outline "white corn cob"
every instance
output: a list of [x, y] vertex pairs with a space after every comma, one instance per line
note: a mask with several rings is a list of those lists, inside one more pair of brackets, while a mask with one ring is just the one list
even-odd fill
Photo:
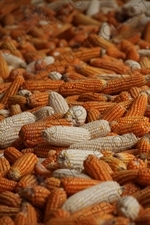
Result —
[[32, 92], [26, 89], [21, 89], [23, 90], [19, 90], [17, 94], [25, 97], [28, 97], [32, 95]]
[[62, 76], [59, 72], [55, 71], [51, 72], [50, 73], [48, 76], [50, 79], [55, 80], [59, 80], [63, 77]]
[[121, 186], [116, 182], [114, 181], [107, 181], [99, 184], [78, 192], [67, 199], [64, 203], [62, 207], [64, 209], [70, 212], [71, 213], [73, 213], [77, 211], [83, 209], [81, 208], [87, 207], [93, 204], [98, 203], [103, 201], [112, 203], [117, 201], [121, 198], [122, 190]]
[[47, 65], [53, 64], [55, 60], [56, 59], [52, 56], [46, 56], [46, 57], [42, 59], [46, 64]]
[[41, 108], [33, 113], [35, 116], [37, 121], [38, 120], [42, 119], [48, 116], [50, 116], [54, 114], [54, 109], [52, 107], [48, 106], [45, 106]]
[[60, 113], [64, 114], [68, 112], [67, 111], [69, 110], [69, 107], [66, 101], [63, 97], [63, 95], [62, 97], [59, 93], [52, 91], [51, 91], [49, 95], [49, 100], [48, 98], [49, 102], [49, 105], [54, 109], [55, 113]]
[[82, 173], [80, 169], [79, 170], [75, 169], [65, 169], [61, 168], [63, 169], [58, 169], [53, 172], [52, 175], [53, 177], [60, 178], [74, 176], [72, 177], [86, 178], [91, 179], [91, 177], [83, 173]]
[[85, 151], [78, 149], [69, 149], [65, 150], [61, 151], [61, 152], [58, 156], [57, 161], [60, 166], [64, 168], [75, 169], [79, 169], [83, 170], [84, 168], [83, 163], [85, 159], [86, 159], [89, 154], [94, 155], [98, 158], [102, 157], [104, 155], [100, 153], [101, 152], [90, 150], [83, 150]]
[[53, 126], [42, 131], [42, 137], [48, 142], [53, 145], [60, 146], [68, 146], [74, 143], [79, 142], [86, 140], [88, 140], [91, 138], [88, 130], [84, 128], [76, 127], [63, 126], [59, 125], [61, 126]]
[[5, 53], [2, 53], [3, 58], [5, 59], [8, 64], [16, 68], [21, 67], [25, 68], [26, 66], [26, 64], [24, 60], [14, 55], [7, 53], [9, 54]]
[[84, 107], [80, 106], [72, 106], [72, 108], [71, 106], [65, 115], [65, 117], [69, 122], [70, 120], [73, 124], [74, 125], [79, 126], [83, 125], [86, 119], [87, 113], [86, 109]]
[[123, 5], [122, 10], [127, 13], [128, 16], [139, 17], [142, 13], [144, 14], [147, 10], [147, 6], [144, 4], [147, 2], [145, 1], [144, 0], [145, 3], [142, 2], [144, 1], [140, 1], [139, 0], [138, 5], [136, 0], [132, 0], [130, 1], [129, 1], [125, 4]]
[[109, 12], [111, 7], [113, 9], [118, 8], [118, 5], [116, 0], [110, 0], [108, 1], [101, 1], [101, 5], [103, 8], [107, 8], [108, 6], [109, 10]]
[[126, 59], [125, 64], [130, 67], [132, 71], [137, 69], [141, 69], [141, 65], [137, 62], [134, 60], [127, 60]]
[[10, 111], [5, 109], [1, 109], [0, 111], [0, 115], [5, 116], [3, 117], [8, 117], [10, 115]]
[[96, 14], [100, 11], [100, 7], [101, 3], [99, 0], [93, 0], [95, 1], [91, 1], [89, 6], [86, 12], [86, 15], [91, 16], [95, 15]]
[[90, 150], [92, 149], [94, 151], [109, 150], [115, 152], [119, 152], [124, 150], [129, 149], [134, 146], [137, 142], [138, 140], [136, 136], [132, 133], [126, 133], [128, 134], [114, 136], [110, 136], [99, 138], [93, 140], [85, 141], [78, 143], [73, 144], [69, 146], [69, 149], [77, 149]]
[[144, 57], [145, 56], [150, 57], [150, 49], [139, 49], [138, 52], [141, 57], [143, 56]]
[[22, 126], [26, 124], [35, 122], [36, 118], [32, 113], [28, 112], [25, 112], [18, 114], [7, 118], [1, 121], [0, 122], [0, 148], [5, 148], [11, 145], [13, 141], [17, 139], [18, 138], [18, 134]]
[[132, 220], [135, 220], [137, 218], [140, 211], [141, 206], [137, 200], [137, 199], [132, 196], [127, 196], [123, 197], [123, 198], [119, 200], [117, 207], [118, 215], [127, 217], [128, 218]]
[[84, 128], [88, 130], [91, 136], [91, 139], [94, 139], [99, 137], [103, 137], [107, 136], [107, 135], [111, 130], [109, 124], [110, 123], [106, 120], [95, 120], [97, 121], [93, 121], [86, 124], [81, 127]]
[[109, 40], [111, 35], [111, 30], [110, 26], [107, 22], [103, 22], [102, 24], [98, 35], [102, 37], [106, 40]]

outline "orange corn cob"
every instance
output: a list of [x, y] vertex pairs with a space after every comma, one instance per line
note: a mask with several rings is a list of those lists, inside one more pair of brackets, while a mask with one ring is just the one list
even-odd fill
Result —
[[105, 113], [105, 110], [101, 118], [101, 119], [108, 120], [106, 121], [110, 122], [119, 118], [123, 116], [126, 110], [126, 108], [118, 104], [115, 105], [109, 108]]
[[10, 37], [3, 37], [1, 48], [3, 52], [4, 51], [5, 53], [6, 47], [7, 45], [7, 50], [12, 54], [20, 58], [24, 58], [23, 57], [21, 53], [15, 46], [13, 42]]
[[19, 104], [14, 104], [16, 105], [11, 105], [10, 108], [10, 115], [12, 116], [18, 114], [22, 112], [21, 108]]
[[26, 199], [30, 202], [33, 203], [31, 204], [40, 208], [43, 208], [45, 206], [47, 199], [51, 192], [46, 188], [39, 185], [35, 185], [31, 187], [27, 187], [23, 189], [20, 193], [21, 197], [22, 197]]
[[43, 177], [43, 178], [50, 177], [50, 175], [53, 173], [48, 170], [48, 168], [47, 170], [45, 166], [40, 163], [36, 163], [34, 169], [34, 173], [35, 171], [36, 175]]
[[150, 151], [150, 141], [149, 137], [144, 136], [138, 141], [136, 146], [139, 151], [139, 153], [141, 157], [145, 155], [145, 156], [149, 155]]
[[123, 153], [126, 153], [131, 154], [135, 156], [139, 154], [139, 150], [137, 149], [131, 149], [123, 151]]
[[58, 209], [52, 210], [53, 211], [49, 212], [49, 216], [47, 217], [51, 219], [54, 218], [68, 218], [70, 215], [71, 214], [67, 211], [61, 208], [56, 208]]
[[34, 154], [38, 156], [36, 157], [47, 158], [49, 156], [49, 152], [52, 150], [55, 150], [59, 152], [62, 150], [66, 149], [66, 147], [59, 146], [55, 146], [45, 143], [41, 144], [40, 144], [34, 147]]
[[23, 155], [20, 151], [13, 147], [7, 147], [4, 151], [4, 156], [9, 162], [11, 164], [15, 163], [16, 160], [23, 156]]
[[106, 81], [101, 79], [102, 80], [98, 79], [99, 80], [91, 79], [85, 79], [87, 80], [82, 80], [69, 82], [62, 84], [59, 89], [59, 94], [60, 94], [66, 97], [70, 95], [76, 95], [84, 93], [88, 91], [99, 92], [106, 86]]
[[139, 169], [138, 172], [137, 180], [138, 184], [142, 185], [143, 186], [149, 186], [150, 182], [150, 168], [141, 168], [143, 169]]
[[17, 95], [10, 96], [8, 99], [8, 104], [11, 108], [12, 105], [14, 105], [18, 104], [23, 112], [25, 110], [27, 109], [27, 98], [23, 96], [19, 95], [15, 94]]
[[142, 39], [141, 38], [138, 44], [141, 49], [146, 49], [150, 48], [150, 43], [149, 42]]
[[105, 156], [101, 157], [101, 161], [102, 160], [108, 164], [114, 173], [115, 172], [123, 170], [126, 170], [127, 168], [125, 163], [119, 159], [116, 158], [112, 156], [110, 157], [103, 157]]
[[17, 183], [16, 187], [16, 191], [21, 190], [19, 189], [23, 189], [29, 186], [33, 186], [38, 184], [37, 178], [36, 175], [32, 174], [26, 174], [28, 175], [24, 175]]
[[[99, 47], [95, 47], [91, 48], [87, 48], [80, 50], [80, 56], [78, 56], [80, 60], [86, 62], [93, 58], [100, 57], [101, 52], [100, 54], [100, 52], [101, 48]], [[75, 55], [76, 57], [76, 52]]]
[[21, 151], [23, 154], [27, 153], [31, 152], [29, 153], [34, 153], [34, 148], [24, 148], [26, 149], [22, 149]]
[[15, 225], [17, 225], [24, 224], [22, 225], [26, 224], [27, 218], [27, 214], [24, 212], [19, 211], [16, 215], [15, 218], [14, 222], [15, 220]]
[[102, 181], [105, 181], [112, 180], [112, 178], [110, 174], [111, 172], [112, 174], [112, 171], [108, 164], [103, 161], [99, 159], [95, 156], [93, 155], [89, 155], [85, 160], [83, 166], [84, 164], [84, 169], [87, 174], [91, 176], [91, 178]]
[[138, 44], [140, 40], [141, 36], [141, 34], [140, 33], [136, 33], [126, 39], [128, 41], [135, 45], [136, 44]]
[[9, 191], [5, 191], [1, 193], [0, 196], [0, 204], [6, 205], [7, 206], [19, 208], [22, 200], [21, 199], [18, 194], [14, 194], [14, 193]]
[[146, 187], [141, 190], [139, 190], [133, 194], [133, 195], [143, 207], [149, 207], [150, 203], [149, 196], [150, 198], [150, 189], [148, 185], [147, 187]]
[[6, 91], [4, 95], [1, 100], [1, 103], [5, 105], [5, 103], [6, 105], [9, 98], [10, 97], [16, 94], [19, 89], [23, 84], [25, 80], [24, 79], [22, 76], [16, 76], [16, 77], [9, 87]]
[[53, 189], [57, 187], [57, 188], [60, 187], [61, 182], [60, 179], [59, 179], [55, 177], [49, 177], [44, 180], [44, 185], [47, 189], [51, 191]]
[[113, 102], [119, 103], [120, 102], [131, 100], [132, 98], [129, 92], [125, 91], [123, 91], [118, 94], [120, 95], [118, 95], [114, 98]]
[[125, 115], [126, 116], [144, 116], [144, 112], [145, 113], [148, 102], [148, 97], [146, 93], [142, 93], [138, 95], [133, 101], [130, 107]]
[[7, 82], [5, 83], [0, 83], [0, 93], [4, 93], [9, 87], [11, 84], [11, 82]]
[[137, 98], [141, 91], [141, 88], [139, 87], [131, 87], [129, 91], [130, 95], [131, 93], [132, 98]]
[[7, 175], [8, 172], [10, 168], [10, 164], [8, 160], [5, 158], [0, 158], [0, 172], [3, 176]]
[[6, 216], [15, 217], [18, 212], [19, 212], [20, 208], [16, 207], [9, 207], [4, 205], [0, 205], [0, 218], [4, 216]]
[[0, 51], [0, 72], [1, 76], [3, 79], [7, 79], [9, 75], [9, 68], [6, 61], [3, 57], [2, 55], [2, 51]]
[[35, 208], [28, 202], [23, 202], [21, 206], [22, 213], [23, 212], [27, 213], [26, 214], [26, 224], [37, 224], [37, 216]]
[[150, 22], [148, 22], [145, 27], [143, 33], [143, 39], [149, 43], [150, 41]]
[[138, 174], [138, 170], [121, 170], [123, 171], [119, 171], [112, 174], [112, 176], [113, 180], [118, 182], [120, 185], [124, 184], [128, 182], [132, 182], [130, 181], [134, 182], [136, 179]]
[[125, 163], [127, 166], [128, 164], [131, 160], [135, 158], [135, 156], [133, 154], [121, 152], [119, 153], [115, 153], [114, 156], [115, 158], [119, 159]]
[[147, 123], [149, 122], [149, 118], [142, 116], [124, 116], [126, 117], [122, 117], [115, 120], [117, 123], [125, 125], [129, 124], [133, 124], [135, 122], [141, 121]]
[[75, 72], [70, 72], [72, 73], [65, 73], [63, 76], [63, 80], [66, 81], [70, 81], [79, 80], [88, 79], [79, 73]]
[[124, 189], [122, 195], [123, 196], [133, 195], [135, 193], [140, 190], [140, 187], [135, 184], [133, 183], [135, 182], [127, 182], [129, 183], [125, 183], [123, 186]]
[[49, 93], [47, 92], [38, 92], [31, 95], [31, 96], [27, 98], [27, 102], [29, 103], [27, 103], [30, 108], [32, 108], [40, 106], [44, 106], [48, 105], [48, 99]]
[[13, 181], [3, 177], [0, 177], [0, 193], [4, 191], [14, 191], [16, 186], [17, 182]]
[[81, 102], [88, 101], [107, 101], [108, 99], [108, 97], [107, 96], [100, 93], [96, 93], [89, 92], [81, 94], [78, 98], [78, 101], [83, 101]]
[[31, 173], [33, 171], [34, 167], [38, 160], [37, 156], [32, 153], [25, 153], [24, 155], [17, 159], [13, 165], [11, 167], [8, 173], [8, 176], [10, 179], [18, 181], [19, 180], [25, 175]]
[[75, 15], [74, 18], [74, 23], [77, 25], [82, 25], [80, 24], [85, 25], [95, 25], [100, 26], [101, 24], [101, 22], [89, 16], [82, 13], [79, 13]]
[[11, 217], [9, 216], [2, 216], [4, 217], [0, 218], [0, 224], [3, 225], [9, 224], [10, 225], [15, 225], [15, 224]]
[[85, 189], [92, 186], [97, 184], [101, 182], [102, 181], [91, 179], [82, 178], [72, 177], [66, 177], [61, 179], [61, 183], [63, 187], [67, 194], [67, 195], [71, 195], [77, 193], [77, 192]]
[[150, 206], [147, 207], [149, 208], [146, 208], [143, 210], [142, 211], [139, 215], [135, 220], [135, 224], [138, 225], [145, 224], [146, 225], [150, 225], [149, 215], [150, 213]]
[[52, 190], [50, 195], [49, 196], [47, 200], [44, 216], [44, 221], [46, 222], [49, 218], [49, 212], [50, 212], [58, 208], [61, 208], [63, 204], [67, 198], [67, 196], [65, 190], [62, 188], [56, 188]]
[[130, 42], [126, 40], [122, 40], [121, 43], [121, 49], [124, 53], [125, 51], [126, 57], [126, 59], [129, 59], [137, 61], [139, 60], [139, 55], [134, 45]]
[[138, 170], [139, 169], [145, 169], [147, 167], [147, 163], [142, 160], [138, 158], [135, 158], [133, 159], [129, 162], [127, 167], [129, 171], [131, 168], [131, 170], [134, 169]]
[[88, 123], [89, 122], [90, 122], [100, 119], [101, 114], [100, 113], [98, 109], [92, 108], [88, 110], [87, 111], [87, 119], [86, 117]]
[[21, 149], [25, 148], [23, 141], [20, 137], [16, 139], [11, 145], [13, 147], [19, 150], [23, 150]]

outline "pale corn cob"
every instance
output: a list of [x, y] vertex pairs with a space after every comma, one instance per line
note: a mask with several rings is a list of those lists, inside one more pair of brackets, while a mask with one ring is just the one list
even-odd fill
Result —
[[18, 212], [19, 212], [20, 208], [18, 207], [9, 207], [4, 205], [0, 205], [0, 219], [2, 216], [6, 216], [15, 217]]
[[8, 160], [4, 157], [0, 157], [0, 172], [2, 176], [3, 176], [7, 175], [7, 171], [8, 172], [10, 168], [10, 164]]
[[144, 112], [145, 113], [148, 102], [148, 97], [146, 93], [140, 93], [134, 101], [133, 99], [133, 101], [130, 108], [128, 110], [125, 115], [126, 116], [144, 116]]
[[60, 154], [58, 156], [57, 161], [60, 166], [64, 168], [73, 169], [79, 169], [81, 172], [83, 169], [83, 163], [87, 156], [91, 154], [92, 155], [94, 155], [99, 158], [103, 156], [102, 155], [100, 152], [91, 150], [85, 150], [84, 148], [84, 151], [79, 149], [68, 149], [66, 150], [62, 150]]
[[20, 207], [22, 199], [21, 201], [21, 199], [19, 195], [18, 194], [14, 194], [14, 193], [9, 191], [5, 191], [1, 193], [0, 196], [0, 204], [1, 204], [12, 207]]
[[121, 136], [111, 136], [99, 138], [93, 140], [85, 141], [78, 143], [73, 144], [68, 147], [71, 149], [77, 149], [88, 150], [92, 149], [93, 151], [110, 150], [114, 152], [118, 152], [129, 149], [130, 148], [136, 144], [138, 140], [134, 134], [130, 133], [127, 133]]
[[77, 81], [67, 82], [61, 85], [59, 89], [59, 92], [61, 95], [66, 97], [70, 95], [78, 95], [84, 93], [88, 91], [101, 92], [99, 91], [103, 90], [106, 85], [106, 81], [101, 79], [102, 80], [98, 79], [99, 80], [91, 79], [87, 79], [85, 80], [81, 80]]
[[10, 110], [2, 109], [0, 109], [0, 115], [4, 116], [6, 118], [10, 116]]
[[69, 107], [66, 101], [59, 93], [52, 91], [51, 91], [49, 95], [48, 101], [49, 105], [53, 108], [55, 113], [59, 113], [63, 114], [67, 113], [67, 112], [69, 109]]
[[116, 158], [112, 156], [108, 157], [104, 157], [104, 155], [101, 159], [105, 161], [103, 162], [106, 162], [111, 168], [113, 172], [119, 171], [122, 170], [126, 170], [127, 168], [126, 164], [122, 161], [121, 160]]
[[14, 221], [13, 220], [10, 216], [2, 216], [0, 219], [0, 224], [3, 225], [9, 224], [10, 225], [15, 225]]
[[68, 146], [74, 143], [79, 142], [86, 140], [88, 140], [91, 138], [90, 135], [89, 131], [84, 128], [77, 127], [57, 126], [53, 126], [50, 128], [48, 128], [43, 131], [42, 132], [42, 136], [46, 142], [47, 142], [53, 145], [60, 146]]
[[134, 182], [137, 178], [138, 172], [138, 170], [121, 170], [123, 171], [119, 171], [112, 174], [113, 180], [117, 181], [120, 185], [124, 184], [128, 182], [132, 182], [130, 181]]
[[115, 202], [121, 197], [120, 195], [122, 194], [122, 190], [120, 186], [117, 182], [113, 181], [108, 181], [95, 185], [94, 186], [78, 192], [67, 199], [63, 205], [62, 208], [67, 210], [72, 213], [73, 213], [83, 208], [99, 202], [105, 201], [108, 202]]
[[20, 105], [18, 104], [14, 104], [16, 105], [10, 105], [10, 114], [11, 116], [16, 115], [22, 113], [22, 110]]
[[5, 148], [10, 146], [14, 140], [18, 138], [19, 131], [22, 126], [29, 123], [35, 122], [35, 116], [32, 114], [28, 112], [23, 112], [23, 113], [12, 116], [5, 119], [1, 121], [0, 122], [0, 129], [1, 133], [0, 142], [0, 148]]
[[138, 64], [138, 62], [134, 60], [129, 59], [125, 61], [125, 64], [130, 67], [132, 71], [137, 69], [141, 69], [141, 66], [139, 62]]
[[61, 73], [60, 73], [56, 71], [52, 71], [52, 73], [51, 71], [49, 75], [48, 75], [51, 80], [61, 80], [62, 76]]
[[119, 118], [123, 116], [126, 110], [126, 108], [118, 103], [118, 104], [111, 107], [105, 112], [105, 110], [101, 118], [101, 119], [106, 120], [109, 122], [111, 122], [111, 121]]
[[86, 14], [87, 16], [91, 16], [91, 17], [99, 12], [101, 3], [98, 1], [95, 2], [91, 1], [89, 5], [87, 11], [86, 9]]
[[61, 184], [66, 192], [68, 194], [66, 195], [71, 195], [77, 193], [77, 192], [85, 189], [97, 184], [101, 182], [102, 181], [91, 179], [73, 177], [73, 176], [71, 177], [66, 177], [61, 179]]
[[141, 206], [137, 200], [137, 199], [132, 196], [125, 196], [124, 198], [120, 199], [119, 200], [117, 207], [117, 211], [119, 216], [124, 216], [132, 220], [134, 220], [138, 217], [141, 207]]
[[32, 92], [26, 89], [22, 89], [18, 91], [17, 94], [24, 97], [28, 97], [32, 95]]
[[83, 125], [86, 119], [87, 113], [86, 109], [82, 106], [79, 105], [78, 107], [77, 105], [75, 106], [70, 107], [66, 114], [65, 115], [65, 119], [66, 117], [67, 121], [69, 121], [73, 123], [73, 125], [79, 126]]
[[8, 173], [8, 177], [13, 180], [17, 181], [21, 179], [24, 175], [31, 173], [33, 171], [34, 167], [38, 160], [37, 156], [32, 153], [25, 153], [24, 155], [17, 159], [13, 165], [11, 167]]
[[102, 181], [107, 181], [112, 180], [111, 173], [113, 172], [107, 163], [106, 163], [102, 160], [98, 159], [95, 155], [88, 155], [86, 159], [84, 161], [84, 170], [87, 174], [91, 176], [91, 178]]
[[18, 181], [15, 189], [16, 189], [17, 192], [19, 189], [23, 189], [29, 186], [33, 186], [38, 184], [37, 178], [35, 174], [29, 174], [25, 175]]
[[8, 160], [10, 164], [13, 164], [16, 160], [22, 156], [23, 156], [23, 155], [20, 151], [13, 147], [7, 147], [4, 152], [4, 157]]
[[107, 134], [111, 131], [108, 121], [104, 119], [100, 119], [102, 120], [98, 120], [91, 122], [87, 123], [81, 127], [87, 129], [89, 132], [90, 133], [91, 139], [100, 138], [98, 137], [103, 137], [107, 136]]
[[36, 120], [39, 120], [44, 118], [48, 116], [50, 116], [54, 114], [54, 109], [53, 108], [49, 106], [44, 106], [46, 107], [41, 107], [40, 109], [35, 111], [34, 113], [33, 111], [33, 114], [36, 118]]
[[5, 59], [8, 64], [8, 65], [12, 65], [12, 66], [17, 68], [20, 67], [18, 68], [22, 67], [25, 68], [26, 66], [26, 64], [24, 60], [19, 57], [12, 55], [14, 54], [9, 54], [9, 57], [7, 54], [3, 53], [2, 55], [4, 59]]
[[56, 170], [52, 173], [52, 175], [53, 177], [60, 178], [73, 176], [74, 177], [83, 178], [87, 179], [85, 178], [91, 179], [91, 177], [85, 174], [78, 170], [72, 169], [58, 169]]
[[14, 191], [16, 186], [17, 182], [13, 181], [3, 177], [0, 177], [0, 193], [4, 191]]

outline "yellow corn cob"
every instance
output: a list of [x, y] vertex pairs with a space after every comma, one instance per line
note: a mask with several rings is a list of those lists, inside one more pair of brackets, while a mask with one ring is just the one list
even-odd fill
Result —
[[137, 139], [135, 135], [131, 133], [128, 133], [121, 136], [117, 135], [118, 136], [111, 136], [103, 137], [87, 141], [85, 141], [77, 143], [70, 145], [69, 149], [79, 149], [88, 150], [92, 149], [93, 151], [110, 150], [114, 152], [118, 152], [129, 149], [137, 143]]
[[23, 156], [23, 155], [20, 151], [13, 147], [7, 147], [4, 152], [4, 157], [8, 160], [10, 164], [12, 164], [19, 158]]
[[24, 175], [17, 183], [16, 187], [16, 191], [21, 190], [19, 189], [23, 189], [29, 186], [33, 186], [38, 184], [37, 178], [36, 175], [32, 174], [26, 174], [28, 175]]
[[35, 116], [32, 114], [28, 112], [23, 112], [23, 113], [12, 116], [5, 119], [1, 121], [0, 122], [0, 129], [1, 133], [0, 142], [0, 147], [3, 148], [9, 147], [12, 143], [12, 142], [18, 138], [18, 134], [21, 127], [25, 124], [31, 123], [35, 121]]
[[109, 201], [114, 202], [118, 200], [119, 199], [122, 192], [120, 185], [116, 182], [112, 181], [107, 181], [93, 186], [84, 190], [80, 191], [77, 193], [69, 197], [65, 202], [62, 207], [62, 208], [67, 210], [72, 213], [73, 213], [84, 208], [85, 207], [91, 206], [93, 204], [104, 201], [109, 202]]
[[4, 216], [6, 216], [15, 217], [18, 212], [19, 212], [20, 208], [18, 207], [9, 207], [4, 205], [0, 205], [0, 218]]
[[3, 225], [7, 224], [11, 225], [15, 225], [15, 224], [11, 217], [9, 216], [2, 216], [4, 217], [0, 218], [0, 224]]
[[87, 111], [87, 122], [91, 122], [99, 119], [101, 115], [98, 109], [92, 108], [88, 110]]
[[101, 182], [102, 181], [91, 179], [73, 177], [73, 176], [71, 177], [66, 177], [61, 179], [61, 183], [63, 187], [67, 194], [67, 195], [71, 195], [77, 193], [77, 192], [85, 189], [97, 184]]
[[91, 178], [102, 181], [107, 181], [112, 180], [111, 173], [113, 173], [113, 172], [107, 163], [106, 163], [102, 160], [98, 159], [96, 156], [92, 155], [88, 155], [86, 159], [84, 161], [84, 169], [87, 174], [90, 175]]
[[3, 176], [7, 175], [8, 172], [10, 168], [10, 164], [8, 160], [7, 159], [3, 157], [4, 158], [0, 157], [0, 172]]
[[63, 114], [67, 113], [67, 112], [69, 109], [69, 107], [66, 101], [59, 93], [52, 91], [51, 91], [49, 95], [49, 99], [48, 102], [49, 100], [49, 105], [54, 109], [55, 113], [59, 113]]
[[65, 119], [66, 117], [67, 121], [69, 121], [75, 126], [79, 126], [83, 125], [86, 119], [87, 113], [86, 109], [83, 107], [79, 105], [74, 106], [70, 107], [66, 114], [65, 115]]
[[122, 170], [124, 171], [119, 171], [112, 174], [112, 176], [113, 180], [117, 181], [120, 185], [125, 184], [125, 183], [133, 181], [133, 183], [136, 179], [138, 174], [138, 171], [136, 170]]
[[146, 69], [150, 68], [150, 61], [148, 57], [142, 57], [139, 62], [141, 66], [141, 68], [146, 68]]
[[4, 191], [14, 191], [16, 186], [17, 182], [13, 181], [3, 177], [0, 177], [0, 193]]
[[5, 191], [1, 193], [0, 196], [0, 204], [1, 204], [12, 207], [20, 207], [21, 203], [21, 199], [18, 194], [14, 194], [14, 193], [9, 191]]
[[45, 141], [53, 145], [60, 146], [68, 146], [74, 143], [79, 142], [86, 140], [89, 140], [91, 137], [89, 132], [87, 129], [79, 127], [78, 127], [60, 126], [52, 126], [51, 128], [47, 128], [47, 129], [42, 131], [42, 136]]
[[45, 206], [47, 199], [51, 192], [46, 188], [39, 185], [34, 185], [36, 186], [28, 187], [24, 188], [20, 193], [21, 197], [23, 197], [32, 203], [32, 205], [42, 208]]
[[148, 102], [148, 97], [146, 93], [142, 93], [138, 95], [136, 99], [135, 97], [135, 100], [132, 102], [131, 107], [130, 107], [125, 115], [126, 116], [144, 116], [144, 112], [145, 113]]
[[126, 110], [127, 109], [123, 106], [118, 104], [116, 105], [115, 105], [111, 107], [105, 112], [105, 110], [101, 118], [101, 119], [106, 120], [109, 122], [110, 122], [119, 118], [123, 116]]
[[93, 79], [85, 79], [87, 80], [82, 80], [69, 82], [62, 84], [59, 89], [59, 92], [61, 95], [66, 97], [70, 95], [75, 95], [79, 94], [77, 95], [84, 93], [88, 91], [99, 92], [106, 86], [106, 81], [101, 79], [97, 80]]
[[47, 200], [44, 216], [44, 221], [46, 222], [48, 220], [49, 216], [49, 212], [50, 212], [58, 208], [61, 208], [64, 202], [66, 201], [67, 197], [65, 190], [62, 188], [56, 188], [52, 190]]
[[25, 80], [24, 79], [22, 76], [16, 76], [16, 77], [7, 90], [1, 100], [1, 103], [5, 105], [7, 104], [8, 98], [16, 94], [18, 90], [23, 84]]
[[43, 119], [54, 114], [54, 109], [53, 108], [49, 106], [44, 106], [46, 107], [42, 107], [34, 112], [33, 113], [35, 116], [37, 121], [38, 120]]
[[131, 160], [135, 158], [135, 156], [133, 154], [121, 152], [122, 153], [115, 153], [113, 156], [118, 159], [122, 161], [127, 165], [128, 165], [128, 164]]
[[100, 159], [102, 160], [108, 164], [111, 168], [113, 172], [116, 172], [122, 170], [126, 170], [127, 168], [125, 163], [119, 159], [116, 158], [112, 156], [110, 157], [104, 157], [104, 156]]
[[107, 136], [107, 135], [110, 131], [110, 127], [108, 122], [106, 121], [108, 120], [103, 119], [101, 120], [97, 120], [86, 124], [81, 127], [84, 128], [88, 130], [90, 134], [92, 140], [93, 139], [100, 137], [104, 137]]
[[25, 153], [23, 156], [16, 160], [14, 164], [11, 167], [8, 173], [8, 177], [13, 180], [17, 181], [21, 179], [24, 175], [31, 173], [33, 171], [34, 167], [38, 160], [37, 156], [32, 153]]

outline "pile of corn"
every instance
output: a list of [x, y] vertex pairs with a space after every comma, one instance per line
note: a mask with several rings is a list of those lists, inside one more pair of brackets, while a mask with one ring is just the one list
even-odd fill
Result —
[[1, 0], [0, 5], [0, 154], [0, 225], [7, 225], [142, 225], [150, 225], [150, 94], [150, 2], [145, 0], [138, 2], [134, 0], [112, 0], [106, 1], [94, 0], [90, 1], [82, 0], [66, 0], [62, 1], [42, 0]]

